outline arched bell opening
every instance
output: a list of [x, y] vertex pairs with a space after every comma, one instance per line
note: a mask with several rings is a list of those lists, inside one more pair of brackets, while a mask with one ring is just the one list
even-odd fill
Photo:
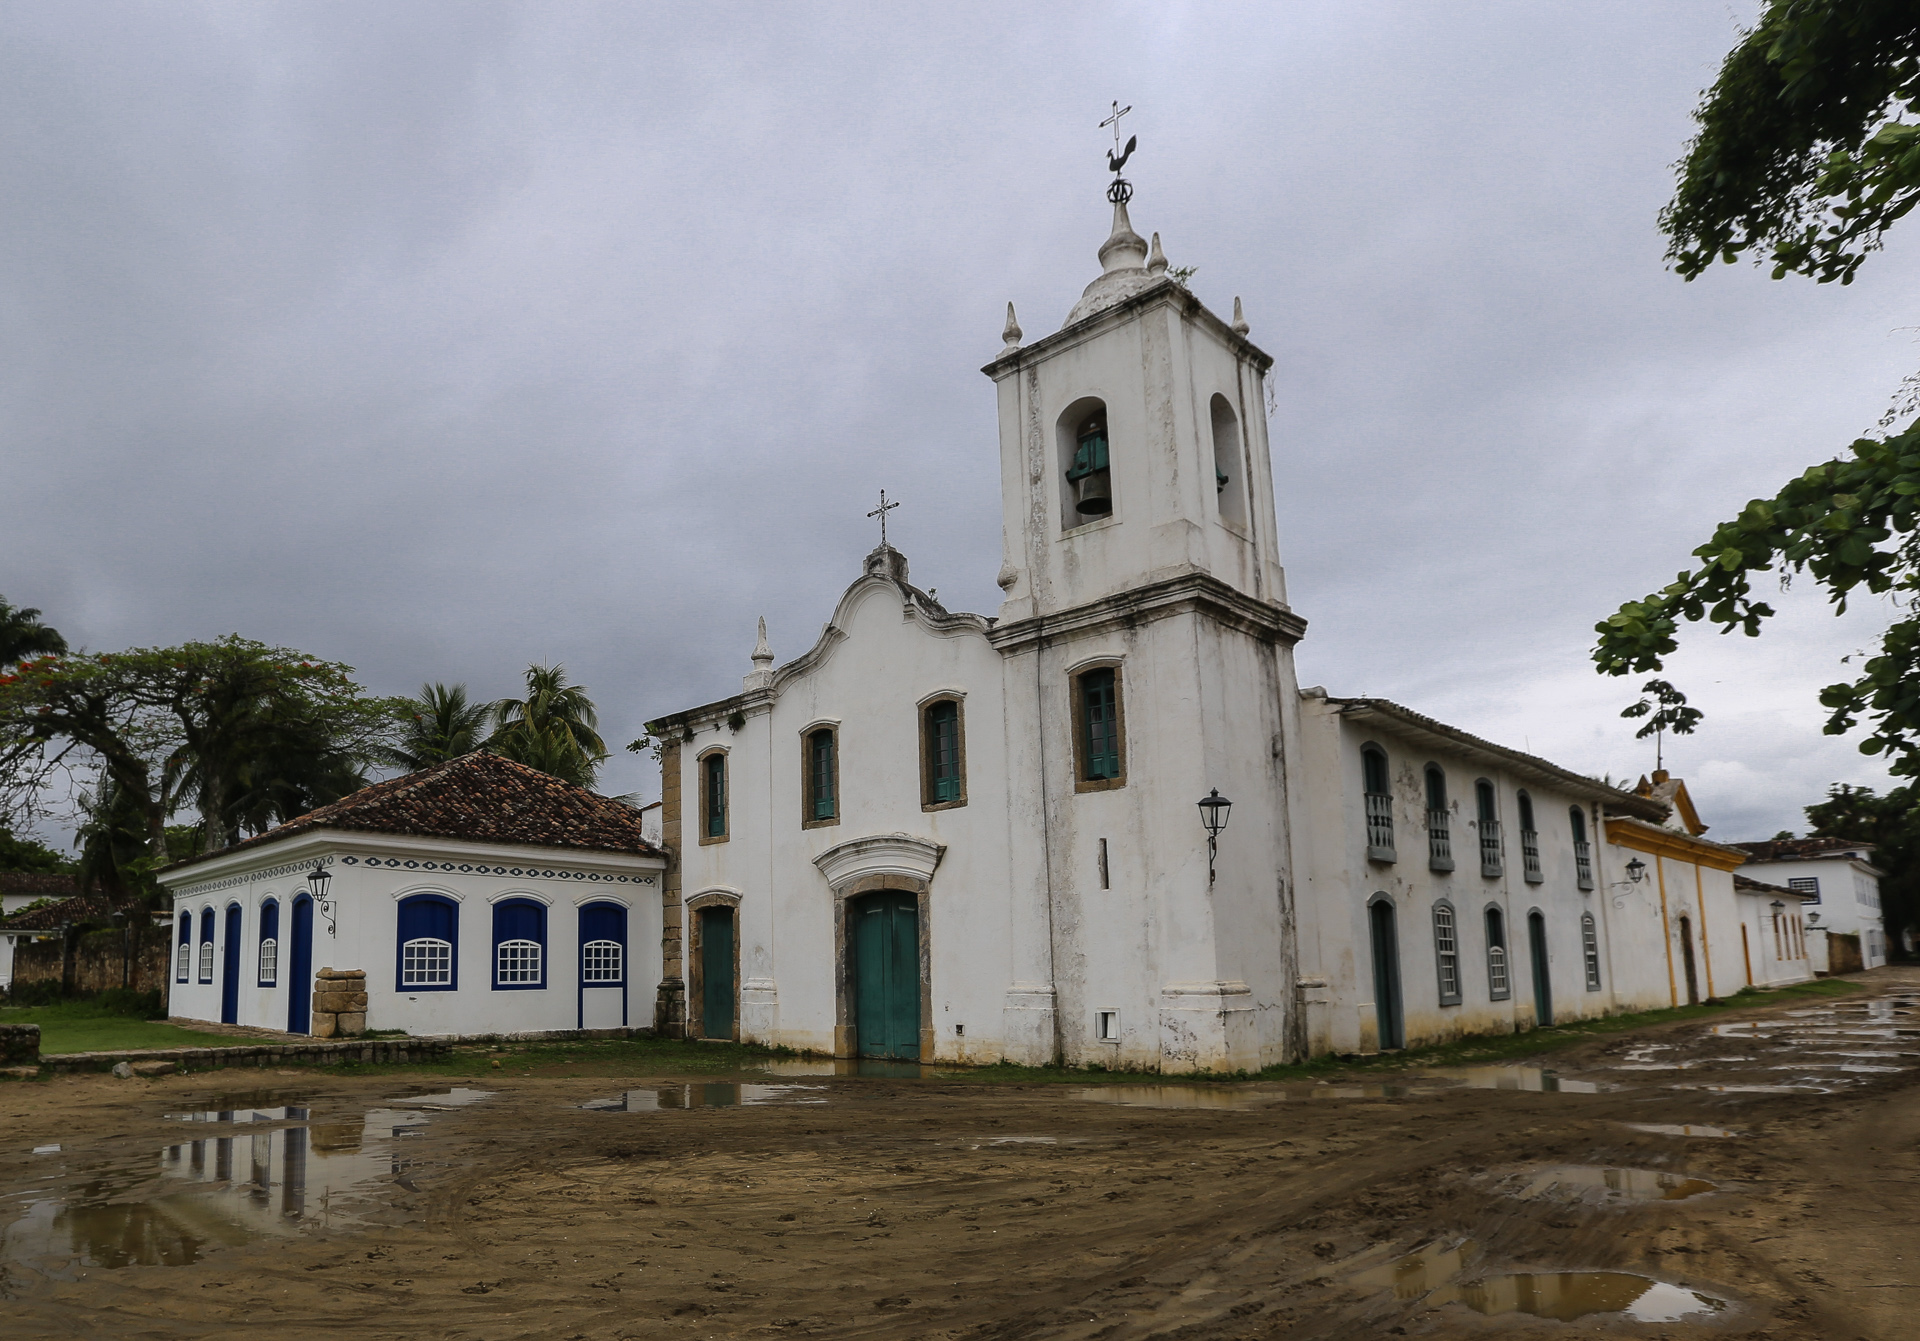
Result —
[[1057, 427], [1063, 479], [1062, 504], [1062, 528], [1069, 529], [1110, 516], [1115, 511], [1107, 408], [1101, 399], [1090, 397], [1075, 402], [1061, 415]]

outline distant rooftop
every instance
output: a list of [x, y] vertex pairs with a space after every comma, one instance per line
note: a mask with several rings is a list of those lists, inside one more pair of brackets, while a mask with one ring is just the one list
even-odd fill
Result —
[[1869, 858], [1874, 850], [1874, 844], [1849, 839], [1822, 837], [1799, 839], [1781, 839], [1734, 843], [1730, 845], [1749, 853], [1754, 860], [1805, 860], [1846, 856], [1857, 856], [1863, 859]]

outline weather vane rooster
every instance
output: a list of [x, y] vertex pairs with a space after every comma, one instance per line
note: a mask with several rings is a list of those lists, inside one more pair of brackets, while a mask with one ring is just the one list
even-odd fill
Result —
[[1114, 138], [1114, 149], [1107, 153], [1108, 168], [1116, 175], [1107, 192], [1108, 199], [1116, 205], [1123, 204], [1132, 198], [1132, 185], [1119, 175], [1137, 146], [1137, 136], [1129, 136], [1123, 148], [1120, 142], [1120, 119], [1132, 111], [1131, 106], [1123, 108], [1115, 100], [1112, 104], [1112, 115], [1100, 123], [1101, 128], [1112, 127]]

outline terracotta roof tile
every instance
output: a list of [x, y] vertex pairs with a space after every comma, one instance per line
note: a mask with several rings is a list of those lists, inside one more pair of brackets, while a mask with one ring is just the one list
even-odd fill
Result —
[[1734, 876], [1734, 886], [1737, 891], [1793, 897], [1806, 901], [1818, 901], [1818, 895], [1760, 881], [1740, 874], [1736, 872]]
[[78, 893], [77, 877], [67, 873], [0, 872], [0, 895], [12, 896], [29, 895], [37, 898], [51, 896], [56, 897], [71, 896]]
[[56, 931], [67, 925], [95, 923], [106, 925], [115, 906], [102, 894], [88, 894], [71, 897], [43, 907], [21, 912], [0, 921], [0, 931]]
[[1854, 840], [1826, 837], [1811, 837], [1803, 839], [1782, 839], [1734, 843], [1730, 845], [1747, 852], [1756, 860], [1783, 860], [1810, 859], [1852, 851], [1871, 853], [1875, 845]]
[[[540, 847], [653, 855], [664, 855], [643, 836], [641, 814], [637, 809], [488, 752], [478, 751], [419, 772], [378, 783], [223, 850], [229, 852], [265, 845], [318, 828], [425, 836]], [[174, 870], [224, 853], [213, 853], [174, 865]]]

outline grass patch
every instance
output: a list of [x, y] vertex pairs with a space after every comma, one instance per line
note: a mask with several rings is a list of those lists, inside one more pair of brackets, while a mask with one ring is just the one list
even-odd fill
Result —
[[39, 1024], [41, 1032], [40, 1050], [43, 1056], [83, 1052], [244, 1045], [248, 1040], [185, 1029], [162, 1021], [151, 1021], [103, 1012], [96, 1003], [83, 1000], [31, 1007], [0, 1008], [0, 1024]]

